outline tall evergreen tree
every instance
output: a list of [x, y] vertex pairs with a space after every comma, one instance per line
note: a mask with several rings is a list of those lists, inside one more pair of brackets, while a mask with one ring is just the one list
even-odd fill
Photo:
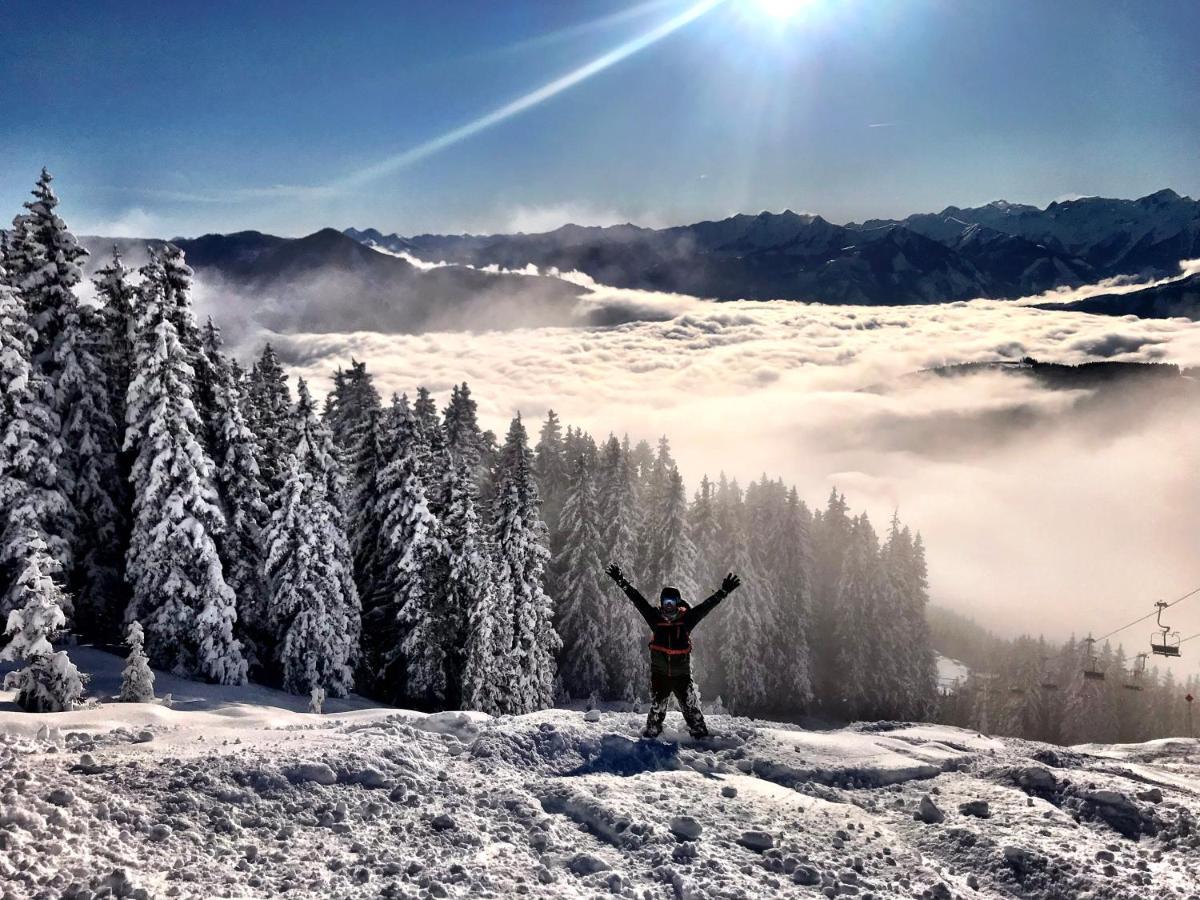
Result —
[[888, 714], [887, 691], [895, 670], [880, 672], [881, 665], [891, 667], [893, 661], [888, 658], [894, 647], [884, 646], [885, 630], [889, 625], [895, 605], [894, 591], [883, 565], [877, 536], [866, 515], [853, 520], [850, 545], [844, 555], [843, 569], [836, 593], [837, 622], [834, 628], [837, 694], [842, 713], [851, 718], [875, 718]]
[[269, 490], [278, 490], [285, 476], [286, 457], [297, 445], [291, 397], [286, 375], [271, 344], [267, 343], [248, 377], [246, 415], [247, 422], [258, 439], [260, 450], [259, 462], [262, 476]]
[[240, 389], [230, 360], [223, 355], [220, 331], [210, 318], [201, 332], [201, 354], [208, 377], [209, 434], [215, 466], [216, 484], [227, 526], [217, 540], [226, 581], [236, 594], [238, 606], [238, 632], [252, 663], [266, 663], [271, 655], [272, 629], [267, 619], [267, 588], [264, 575], [264, 545], [262, 532], [270, 517], [266, 502], [267, 496], [258, 463], [258, 444], [243, 415]]
[[539, 498], [533, 472], [533, 462], [524, 425], [518, 415], [512, 422], [499, 457], [493, 516], [493, 525], [498, 564], [497, 576], [506, 594], [508, 624], [505, 629], [511, 637], [511, 673], [505, 711], [512, 713], [531, 712], [552, 705], [555, 676], [555, 658], [561, 642], [553, 627], [553, 606], [543, 589], [544, 572], [549, 558], [546, 529], [539, 512]]
[[583, 698], [605, 691], [608, 679], [604, 657], [606, 605], [601, 580], [604, 567], [597, 499], [591, 463], [585, 455], [578, 455], [575, 460], [561, 514], [561, 541], [555, 565], [563, 573], [557, 597], [558, 631], [562, 639], [559, 671], [564, 687], [571, 696]]
[[331, 696], [345, 696], [353, 689], [359, 632], [359, 602], [349, 567], [349, 552], [337, 507], [328, 495], [327, 481], [320, 474], [302, 466], [295, 455], [288, 455], [288, 477], [273, 499], [275, 509], [265, 535], [267, 548], [266, 570], [270, 585], [267, 619], [275, 629], [277, 666], [283, 689], [306, 697], [316, 688]]
[[[19, 579], [41, 547], [55, 562], [68, 557], [68, 501], [61, 489], [63, 481], [58, 471], [62, 463], [61, 426], [57, 416], [50, 380], [33, 369], [31, 356], [35, 333], [29, 324], [28, 313], [4, 279], [0, 277], [0, 516], [0, 620], [22, 605], [24, 594]], [[70, 614], [69, 604], [63, 596], [64, 614]]]
[[43, 379], [47, 390], [37, 402], [46, 404], [49, 416], [61, 430], [62, 452], [53, 472], [62, 502], [54, 505], [60, 516], [46, 531], [48, 549], [68, 575], [74, 572], [76, 528], [76, 481], [80, 460], [76, 445], [67, 440], [67, 427], [77, 428], [93, 423], [91, 391], [84, 400], [86, 407], [76, 416], [72, 411], [85, 374], [97, 368], [78, 356], [83, 352], [79, 323], [79, 303], [74, 290], [82, 278], [81, 263], [87, 255], [56, 211], [58, 203], [49, 174], [44, 168], [23, 213], [15, 218], [5, 260], [9, 284], [15, 287], [28, 315], [31, 366], [35, 375]]
[[[553, 410], [549, 410], [541, 430], [534, 456], [534, 470], [542, 503], [542, 514], [552, 538], [559, 533], [559, 518], [567, 493], [574, 461], [569, 462], [564, 444], [560, 419]], [[559, 548], [552, 546], [552, 552], [557, 554]]]
[[[599, 464], [598, 519], [606, 562], [632, 567], [635, 556], [639, 515], [634, 477], [630, 464], [628, 451], [615, 436], [610, 436], [604, 447]], [[647, 630], [644, 620], [633, 605], [625, 601], [618, 588], [605, 584], [610, 593], [604, 608], [604, 632], [606, 636], [604, 655], [608, 676], [608, 696], [632, 702], [648, 682]]]
[[376, 667], [389, 696], [435, 705], [445, 699], [448, 685], [445, 638], [444, 565], [448, 552], [440, 523], [429, 509], [420, 458], [421, 440], [419, 425], [406, 400], [402, 401], [396, 421], [394, 457], [379, 474], [378, 483], [381, 518], [380, 554], [381, 598], [373, 610], [372, 635], [383, 640], [382, 648], [377, 644], [379, 661]]
[[134, 375], [127, 400], [126, 448], [133, 451], [134, 521], [127, 562], [127, 577], [133, 590], [126, 619], [141, 621], [146, 631], [150, 658], [160, 667], [230, 685], [245, 682], [246, 663], [235, 635], [236, 596], [225, 580], [216, 543], [226, 527], [215, 485], [214, 465], [201, 444], [202, 424], [192, 403], [193, 371], [164, 305], [163, 280], [153, 269], [157, 261], [152, 260], [141, 300]]
[[446, 651], [448, 705], [494, 713], [501, 709], [503, 684], [496, 678], [498, 652], [493, 638], [495, 621], [498, 612], [493, 559], [477, 513], [477, 490], [472, 472], [464, 459], [450, 465], [445, 476], [446, 507], [442, 523], [448, 556], [445, 590], [445, 631], [443, 641]]
[[104, 367], [107, 375], [112, 416], [122, 430], [125, 422], [125, 403], [134, 363], [134, 340], [136, 328], [136, 314], [137, 290], [130, 280], [130, 270], [124, 265], [119, 250], [114, 246], [111, 258], [107, 264], [97, 270], [93, 279], [106, 335]]
[[722, 699], [733, 709], [743, 713], [760, 709], [768, 702], [772, 675], [769, 667], [779, 661], [770, 659], [763, 653], [777, 624], [770, 617], [775, 604], [770, 594], [771, 585], [757, 571], [749, 544], [744, 498], [736, 483], [729, 483], [718, 497], [717, 516], [719, 539], [724, 552], [724, 570], [739, 573], [744, 582], [737, 600], [722, 605], [715, 614], [719, 642], [717, 656]]

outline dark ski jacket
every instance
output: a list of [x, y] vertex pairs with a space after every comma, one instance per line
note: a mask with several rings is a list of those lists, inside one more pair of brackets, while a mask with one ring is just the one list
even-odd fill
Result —
[[652, 638], [649, 645], [652, 655], [652, 664], [672, 661], [686, 664], [692, 648], [690, 633], [728, 594], [721, 588], [694, 608], [682, 602], [680, 614], [672, 620], [662, 615], [660, 610], [647, 601], [628, 581], [622, 578], [618, 583], [635, 606], [652, 630]]

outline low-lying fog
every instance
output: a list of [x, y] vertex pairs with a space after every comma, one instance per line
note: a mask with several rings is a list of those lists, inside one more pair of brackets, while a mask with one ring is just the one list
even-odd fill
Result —
[[[1056, 637], [1106, 631], [1200, 584], [1200, 417], [1191, 401], [1152, 388], [1124, 393], [1111, 403], [1076, 406], [1080, 394], [1039, 388], [1027, 379], [994, 372], [953, 379], [903, 378], [918, 370], [947, 363], [1021, 358], [1070, 363], [1101, 359], [1200, 364], [1200, 325], [1182, 320], [1117, 319], [1032, 309], [1015, 303], [983, 301], [923, 307], [833, 307], [790, 302], [722, 303], [592, 286], [584, 302], [591, 320], [619, 322], [608, 327], [544, 327], [477, 333], [244, 333], [240, 340], [243, 358], [270, 338], [297, 372], [323, 391], [329, 375], [352, 356], [367, 361], [382, 391], [410, 391], [423, 383], [443, 400], [454, 382], [470, 382], [485, 426], [499, 430], [519, 410], [535, 432], [548, 408], [600, 438], [610, 431], [652, 440], [666, 433], [691, 488], [703, 473], [725, 472], [744, 481], [765, 472], [796, 483], [810, 504], [821, 504], [834, 484], [882, 526], [894, 508], [927, 538], [934, 601], [966, 611], [999, 632], [1033, 631]], [[1200, 631], [1200, 596], [1169, 617], [1187, 635]], [[1150, 623], [1121, 636], [1127, 646], [1145, 642]]]

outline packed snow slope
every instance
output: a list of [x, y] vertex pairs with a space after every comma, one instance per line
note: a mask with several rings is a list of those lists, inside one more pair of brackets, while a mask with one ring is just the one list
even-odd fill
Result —
[[[1196, 898], [1200, 893], [1200, 744], [1182, 739], [1123, 746], [1050, 747], [927, 724], [871, 723], [828, 733], [716, 714], [710, 720], [719, 736], [699, 743], [686, 738], [674, 711], [663, 742], [641, 742], [639, 714], [560, 710], [500, 720], [470, 713], [423, 714], [348, 702], [321, 716], [304, 712], [304, 700], [260, 688], [216, 688], [159, 676], [158, 690], [172, 693], [170, 704], [101, 704], [74, 712], [36, 716], [18, 711], [0, 695], [0, 897], [13, 898], [330, 896], [335, 897], [590, 897], [608, 895], [643, 898], [860, 897]], [[102, 700], [117, 689], [120, 660], [94, 650], [75, 649], [81, 668], [93, 672], [92, 695]]]

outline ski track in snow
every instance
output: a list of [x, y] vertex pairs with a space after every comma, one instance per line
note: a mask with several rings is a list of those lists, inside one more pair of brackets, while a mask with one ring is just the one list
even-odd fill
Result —
[[[172, 689], [175, 705], [107, 703], [70, 713], [31, 716], [0, 701], [0, 898], [332, 896], [336, 897], [590, 897], [608, 895], [643, 898], [867, 897], [1196, 898], [1200, 889], [1200, 744], [1192, 739], [1060, 748], [933, 725], [873, 723], [825, 733], [722, 715], [709, 720], [719, 735], [702, 743], [686, 738], [678, 712], [671, 712], [664, 742], [638, 741], [641, 715], [560, 710], [496, 719], [473, 713], [420, 714], [343, 700], [322, 717], [302, 712], [305, 700], [262, 688], [216, 688], [159, 675], [159, 691]], [[93, 695], [119, 678], [120, 659], [82, 648], [72, 653], [94, 674]], [[945, 820], [931, 825], [913, 817], [927, 794]], [[987, 801], [987, 819], [959, 811], [971, 801]]]

